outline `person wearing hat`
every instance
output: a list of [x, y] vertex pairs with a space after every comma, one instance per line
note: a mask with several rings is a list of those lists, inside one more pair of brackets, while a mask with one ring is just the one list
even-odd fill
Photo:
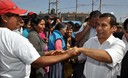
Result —
[[[68, 52], [61, 54], [54, 56], [56, 55], [48, 56], [40, 56], [36, 50], [28, 40], [19, 34], [12, 31], [13, 30], [17, 29], [19, 25], [20, 19], [19, 15], [27, 12], [27, 10], [21, 9], [13, 2], [10, 0], [0, 0], [0, 37], [1, 35], [0, 40], [0, 78], [29, 78], [30, 74], [31, 70], [30, 72], [31, 64], [34, 67], [38, 68], [53, 64], [60, 61], [67, 59], [80, 53], [74, 52]], [[53, 53], [53, 54], [58, 51], [53, 50], [55, 51], [50, 52]], [[50, 60], [47, 60], [48, 59]]]
[[27, 17], [28, 18], [30, 19], [33, 18], [37, 17], [37, 14], [34, 12], [28, 12]]
[[123, 27], [122, 23], [117, 23], [116, 27], [116, 31], [112, 34], [117, 38], [122, 39], [123, 33], [124, 35], [123, 31]]

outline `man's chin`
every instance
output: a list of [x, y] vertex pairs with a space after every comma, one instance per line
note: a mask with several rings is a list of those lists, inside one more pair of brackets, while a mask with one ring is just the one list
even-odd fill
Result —
[[97, 34], [97, 37], [101, 39], [102, 38], [105, 36]]

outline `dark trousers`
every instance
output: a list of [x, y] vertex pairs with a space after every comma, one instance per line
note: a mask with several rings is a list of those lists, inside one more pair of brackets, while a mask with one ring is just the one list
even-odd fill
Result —
[[128, 50], [124, 57], [122, 61], [121, 70], [121, 77], [119, 78], [128, 78]]
[[72, 78], [85, 78], [83, 74], [84, 66], [85, 62], [81, 63], [77, 63], [74, 65], [74, 69], [73, 76]]

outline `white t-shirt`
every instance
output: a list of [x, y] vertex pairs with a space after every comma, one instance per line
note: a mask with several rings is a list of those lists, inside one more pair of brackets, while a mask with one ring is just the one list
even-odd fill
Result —
[[[119, 73], [120, 68], [120, 64], [122, 60], [122, 59], [124, 56], [126, 49], [126, 47], [123, 41], [117, 38], [116, 38], [112, 35], [101, 45], [100, 45], [97, 37], [93, 37], [86, 42], [83, 47], [89, 48], [100, 49], [106, 50], [106, 51], [111, 57], [113, 62], [110, 64], [102, 62], [97, 61], [88, 57], [86, 58], [86, 62], [84, 68], [84, 74], [86, 77], [87, 78], [116, 78], [118, 73]], [[82, 54], [77, 58], [80, 60], [85, 59], [86, 56]]]
[[13, 30], [15, 32], [20, 34], [21, 35], [22, 35], [23, 29], [21, 26], [19, 29]]
[[28, 39], [25, 38], [17, 33], [14, 32], [6, 28], [0, 28], [0, 78], [29, 78], [30, 72], [31, 67], [30, 64], [40, 57], [40, 56], [36, 50], [33, 46], [28, 40]]

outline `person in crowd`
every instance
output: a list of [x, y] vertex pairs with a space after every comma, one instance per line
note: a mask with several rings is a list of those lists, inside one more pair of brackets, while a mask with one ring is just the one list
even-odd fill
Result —
[[52, 32], [57, 24], [63, 22], [60, 20], [62, 19], [58, 17], [54, 17], [53, 20], [52, 27], [51, 28], [51, 32]]
[[[48, 48], [49, 52], [51, 50], [66, 50], [66, 46], [64, 36], [65, 35], [67, 26], [63, 23], [58, 23], [55, 27], [55, 28], [52, 33], [49, 37], [48, 44]], [[63, 78], [63, 66], [62, 62], [60, 62], [55, 64], [51, 66], [50, 67], [50, 72], [49, 70], [50, 76], [49, 78]]]
[[122, 32], [123, 30], [123, 23], [117, 23], [117, 27], [116, 32]]
[[25, 18], [24, 21], [24, 23], [22, 35], [23, 36], [26, 38], [27, 38], [29, 33], [31, 29], [31, 24], [30, 26], [31, 19]]
[[[113, 33], [114, 36], [122, 40], [123, 40], [124, 44], [125, 42], [126, 48], [126, 52], [127, 50], [128, 52], [128, 38], [127, 29], [128, 19], [126, 19], [123, 24], [118, 23], [117, 26], [117, 31]], [[128, 66], [128, 64], [127, 60], [128, 56], [127, 51], [126, 53], [122, 61], [121, 68], [121, 70], [117, 76], [117, 78], [127, 78], [128, 77], [127, 72], [128, 74], [127, 68], [128, 70], [127, 64]]]
[[29, 13], [28, 11], [27, 17], [28, 19], [35, 18], [37, 16], [39, 16], [34, 12], [30, 11]]
[[[90, 14], [89, 18], [87, 18], [80, 28], [76, 33], [75, 37], [76, 41], [76, 46], [81, 47], [82, 47], [85, 42], [90, 38], [96, 36], [96, 24], [98, 20], [100, 15], [101, 15], [101, 12], [96, 10], [97, 11], [92, 11]], [[83, 72], [85, 61], [86, 60], [80, 60], [82, 61], [78, 63], [76, 67], [76, 70], [78, 70], [74, 73], [77, 73], [73, 75], [75, 75], [74, 78], [83, 77], [84, 77]]]
[[[48, 50], [48, 43], [47, 45], [48, 41], [48, 37], [47, 39], [44, 29], [43, 31], [39, 33], [39, 35], [46, 43], [46, 48], [44, 50], [46, 53]], [[48, 78], [49, 68], [49, 66], [45, 66], [47, 67], [44, 67], [45, 75], [44, 73], [44, 78]]]
[[62, 19], [58, 17], [54, 17], [53, 21], [52, 26], [54, 26], [55, 29], [55, 25], [63, 21], [60, 20]]
[[65, 37], [67, 49], [71, 48], [72, 47], [76, 46], [75, 42], [76, 42], [74, 37], [72, 37], [73, 30], [73, 26], [71, 24], [67, 23], [65, 23], [67, 26], [66, 32], [64, 37]]
[[96, 36], [96, 27], [97, 19], [98, 21], [100, 14], [101, 16], [101, 12], [97, 10], [96, 11], [92, 11], [90, 14], [90, 16], [86, 23], [84, 23], [81, 27], [76, 33], [76, 34], [75, 38], [77, 42], [77, 46], [82, 47], [84, 43], [85, 42], [90, 38]]
[[128, 78], [128, 18], [124, 21], [123, 25], [123, 29], [124, 27], [123, 32], [122, 38], [121, 38], [126, 45], [126, 51], [127, 51], [122, 61], [121, 70], [120, 77], [118, 78]]
[[75, 38], [76, 32], [77, 31], [79, 30], [76, 30], [80, 27], [76, 27], [78, 26], [71, 21], [67, 22], [72, 25], [73, 29], [72, 37]]
[[33, 46], [26, 38], [21, 35], [14, 32], [12, 31], [19, 27], [19, 23], [21, 20], [19, 15], [27, 12], [27, 10], [22, 9], [18, 7], [15, 3], [10, 0], [0, 0], [0, 37], [1, 35], [0, 40], [0, 78], [29, 78], [30, 74], [31, 70], [30, 72], [31, 65], [36, 68], [39, 68], [44, 67], [49, 65], [54, 64], [61, 61], [69, 58], [73, 56], [75, 56], [80, 53], [78, 53], [73, 51], [67, 50], [67, 52], [62, 54], [61, 53], [57, 54], [54, 54], [59, 52], [55, 50], [51, 52], [51, 53], [55, 55], [47, 56], [40, 56], [36, 49]]
[[116, 30], [113, 34], [114, 36], [120, 39], [122, 39], [123, 33], [124, 35], [123, 31], [123, 27], [122, 23], [117, 23], [117, 25], [115, 26], [117, 26]]
[[117, 38], [116, 38], [112, 35], [115, 30], [116, 24], [116, 17], [113, 15], [109, 13], [105, 13], [100, 16], [96, 26], [97, 36], [95, 37], [90, 38], [87, 42], [84, 43], [83, 47], [79, 48], [75, 47], [75, 48], [71, 50], [76, 51], [78, 51], [82, 53], [79, 57], [78, 55], [78, 60], [85, 59], [86, 59], [85, 67], [84, 68], [84, 72], [83, 72], [86, 78], [117, 78], [117, 73], [118, 75], [119, 71], [120, 64], [124, 56], [126, 51], [126, 47], [123, 41]]
[[[32, 18], [31, 21], [31, 26], [32, 28], [29, 33], [28, 38], [28, 39], [33, 45], [40, 55], [42, 56], [45, 54], [42, 52], [45, 52], [47, 48], [47, 42], [43, 39], [40, 37], [39, 33], [44, 31], [45, 27], [45, 19], [41, 17], [37, 16], [36, 18]], [[45, 73], [42, 72], [44, 72], [42, 68], [36, 69], [32, 68], [32, 72], [35, 72], [36, 70], [36, 76], [32, 76], [34, 75], [32, 74], [31, 78], [42, 78], [43, 77]]]
[[[65, 39], [67, 49], [69, 49], [75, 46], [75, 42], [76, 42], [74, 37], [72, 37], [73, 30], [73, 26], [71, 24], [67, 23], [65, 23], [67, 26], [66, 32], [64, 37]], [[72, 78], [72, 76], [74, 69], [73, 65], [74, 61], [72, 59], [74, 58], [66, 60], [65, 60], [63, 64], [64, 78]]]
[[53, 19], [55, 18], [51, 17], [53, 16], [47, 15], [43, 17], [46, 19], [45, 27], [46, 25], [45, 29], [45, 33], [47, 38], [49, 38], [50, 35], [52, 31], [52, 27]]

